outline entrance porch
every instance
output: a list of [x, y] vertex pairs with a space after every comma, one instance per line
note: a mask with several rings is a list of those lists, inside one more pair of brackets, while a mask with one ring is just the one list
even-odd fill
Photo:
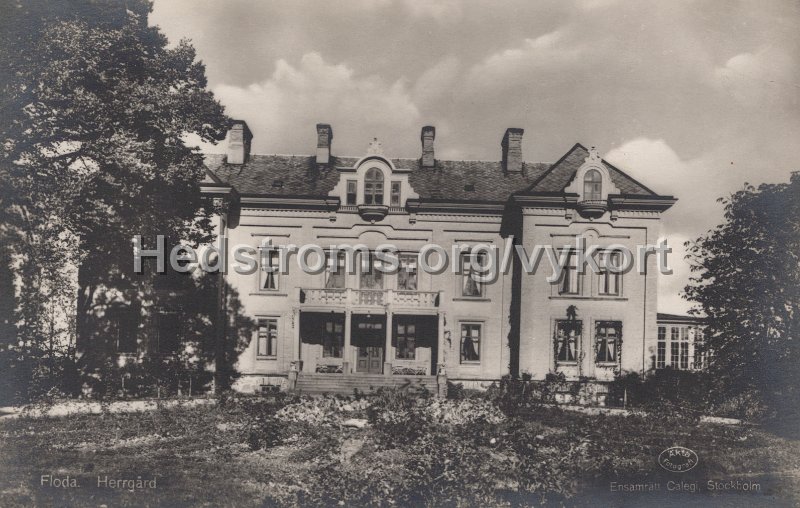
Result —
[[367, 311], [346, 309], [323, 312], [300, 310], [296, 313], [298, 321], [295, 366], [300, 375], [319, 374], [365, 376], [436, 376], [441, 337], [440, 313], [414, 313], [372, 310]]

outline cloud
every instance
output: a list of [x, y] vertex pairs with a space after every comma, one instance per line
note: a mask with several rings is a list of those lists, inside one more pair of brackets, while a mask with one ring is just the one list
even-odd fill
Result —
[[577, 0], [577, 5], [580, 9], [588, 11], [592, 11], [609, 7], [617, 4], [620, 0]]
[[477, 90], [502, 87], [506, 84], [513, 86], [536, 77], [540, 73], [568, 67], [576, 63], [581, 52], [579, 47], [569, 44], [566, 40], [565, 33], [559, 29], [533, 38], [525, 38], [520, 45], [502, 50], [492, 54], [472, 67], [468, 77], [468, 83]]
[[673, 250], [668, 257], [669, 264], [673, 271], [672, 275], [659, 274], [659, 311], [682, 313], [691, 306], [679, 296], [689, 281], [690, 267], [684, 258], [686, 251], [683, 245], [687, 240], [694, 239], [722, 220], [722, 206], [715, 201], [714, 191], [722, 191], [719, 181], [719, 171], [713, 169], [717, 166], [706, 158], [685, 161], [662, 139], [637, 138], [626, 142], [608, 152], [604, 157], [608, 161], [660, 194], [678, 196], [678, 202], [662, 216], [662, 236]]
[[460, 60], [452, 55], [443, 59], [433, 66], [425, 71], [417, 80], [413, 88], [413, 95], [418, 104], [422, 107], [430, 106], [447, 95], [452, 96], [452, 91], [457, 77], [460, 70]]
[[292, 153], [310, 153], [315, 135], [313, 126], [320, 121], [333, 124], [336, 139], [342, 131], [365, 141], [371, 131], [390, 128], [408, 130], [417, 125], [420, 114], [403, 80], [389, 82], [375, 75], [361, 76], [345, 64], [328, 64], [318, 52], [305, 53], [297, 66], [283, 60], [279, 60], [271, 77], [263, 82], [244, 87], [221, 85], [213, 90], [226, 106], [229, 115], [246, 120], [255, 134], [254, 152], [272, 152], [276, 146]]
[[431, 17], [440, 22], [455, 22], [460, 18], [462, 13], [461, 4], [459, 0], [404, 0], [404, 5], [413, 16], [418, 17]]
[[796, 105], [797, 85], [797, 67], [794, 59], [780, 49], [773, 47], [764, 47], [754, 52], [746, 52], [738, 54], [730, 59], [722, 66], [716, 67], [713, 71], [714, 85], [734, 98], [742, 104], [763, 108], [765, 104], [780, 106], [788, 99]]

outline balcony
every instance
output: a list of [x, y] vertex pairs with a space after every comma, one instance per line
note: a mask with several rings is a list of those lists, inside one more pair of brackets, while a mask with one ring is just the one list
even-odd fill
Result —
[[583, 216], [590, 217], [599, 217], [603, 215], [607, 209], [607, 200], [584, 200], [578, 202], [577, 205], [578, 212]]
[[389, 305], [399, 308], [433, 309], [439, 306], [439, 291], [412, 291], [387, 289], [383, 290], [362, 289], [310, 288], [300, 288], [300, 302], [308, 305], [329, 306], [378, 307]]
[[365, 205], [359, 205], [357, 209], [361, 217], [365, 220], [372, 222], [372, 223], [380, 221], [388, 214], [389, 210], [389, 206], [379, 205]]

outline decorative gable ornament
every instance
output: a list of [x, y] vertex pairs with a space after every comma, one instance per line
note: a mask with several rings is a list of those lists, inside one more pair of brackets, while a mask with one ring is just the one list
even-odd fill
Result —
[[383, 156], [384, 154], [382, 143], [375, 137], [368, 147], [367, 152], [368, 155], [376, 155]]
[[598, 164], [602, 164], [602, 160], [595, 146], [592, 146], [589, 151], [589, 155], [585, 159], [585, 163], [589, 163], [593, 162]]
[[[588, 151], [588, 156], [584, 159], [584, 163], [578, 168], [572, 181], [565, 187], [564, 192], [578, 195], [577, 210], [583, 217], [597, 218], [603, 215], [608, 209], [608, 196], [621, 193], [612, 180], [610, 172], [596, 148], [592, 146]], [[586, 185], [584, 185], [586, 176], [590, 171], [596, 171], [600, 176], [600, 198], [586, 195]]]

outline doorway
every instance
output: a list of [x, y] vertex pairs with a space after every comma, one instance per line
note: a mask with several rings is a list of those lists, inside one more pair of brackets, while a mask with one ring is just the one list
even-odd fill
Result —
[[354, 314], [352, 320], [352, 333], [351, 342], [356, 348], [356, 359], [355, 372], [360, 373], [380, 374], [383, 372], [384, 352], [386, 341], [386, 315]]
[[356, 368], [357, 373], [358, 372], [380, 374], [382, 373], [383, 363], [383, 347], [369, 346], [367, 347], [359, 347]]

